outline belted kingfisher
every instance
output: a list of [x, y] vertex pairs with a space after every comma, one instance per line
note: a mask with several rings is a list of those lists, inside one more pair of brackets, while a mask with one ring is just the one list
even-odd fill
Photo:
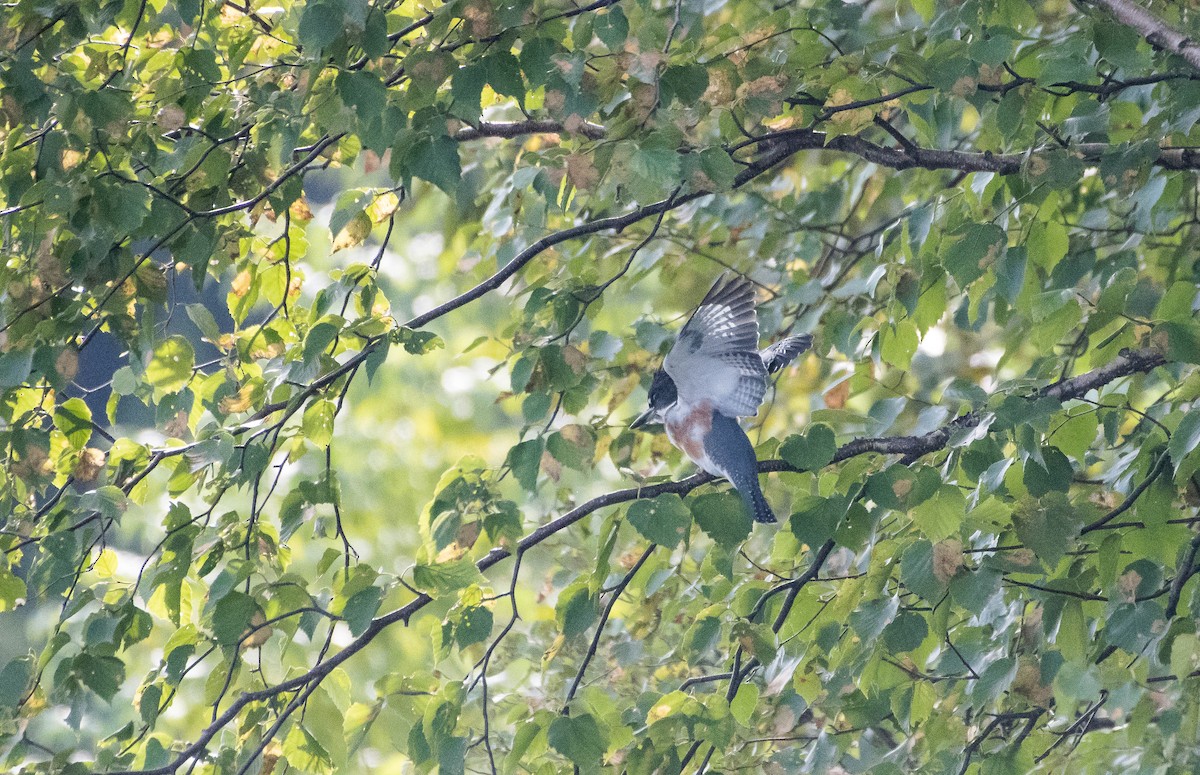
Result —
[[679, 333], [662, 366], [653, 377], [648, 397], [650, 407], [630, 424], [635, 429], [658, 419], [664, 423], [669, 440], [705, 472], [730, 480], [756, 521], [770, 523], [778, 521], [762, 493], [757, 474], [757, 461], [752, 445], [736, 417], [755, 415], [766, 391], [766, 375], [780, 370], [811, 346], [812, 338], [809, 334], [788, 337], [760, 351], [758, 347], [759, 332], [752, 284], [744, 277], [726, 274], [719, 278]]

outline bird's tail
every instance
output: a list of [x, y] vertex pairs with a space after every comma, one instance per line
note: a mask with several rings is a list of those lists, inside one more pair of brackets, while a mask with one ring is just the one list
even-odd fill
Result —
[[784, 368], [799, 355], [809, 349], [812, 344], [812, 337], [809, 333], [785, 338], [773, 344], [761, 351], [761, 357], [768, 373], [774, 373]]
[[771, 524], [778, 521], [773, 511], [764, 496], [757, 480], [750, 483], [746, 483], [742, 486], [737, 488], [738, 492], [754, 520], [761, 523]]

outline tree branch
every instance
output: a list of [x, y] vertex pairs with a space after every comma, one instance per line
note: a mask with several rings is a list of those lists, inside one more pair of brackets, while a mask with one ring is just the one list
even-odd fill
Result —
[[[777, 149], [781, 145], [790, 148], [789, 155], [805, 150], [835, 151], [859, 157], [878, 165], [898, 170], [916, 169], [951, 170], [965, 173], [988, 172], [1004, 175], [1020, 174], [1037, 156], [1059, 148], [1036, 148], [1020, 152], [997, 154], [919, 147], [888, 125], [879, 125], [901, 144], [893, 148], [880, 145], [860, 135], [843, 135], [830, 138], [826, 133], [806, 128], [783, 130], [755, 137], [727, 148], [730, 153], [752, 145]], [[606, 127], [584, 121], [574, 129], [553, 120], [530, 120], [518, 122], [482, 122], [476, 127], [463, 128], [454, 134], [454, 140], [469, 141], [487, 137], [510, 138], [537, 133], [580, 134], [595, 141], [607, 137]], [[1153, 164], [1171, 170], [1200, 170], [1200, 149], [1190, 148], [1161, 147]], [[1068, 150], [1084, 161], [1097, 162], [1116, 148], [1108, 143], [1093, 142], [1073, 144]], [[1088, 87], [1079, 83], [1076, 90], [1099, 91], [1103, 87]], [[914, 87], [896, 94], [910, 93], [924, 88]], [[1161, 81], [1164, 77], [1140, 80], [1150, 83]], [[863, 100], [864, 105], [874, 104], [880, 100]], [[857, 103], [836, 107], [834, 113]], [[1127, 85], [1134, 85], [1141, 81], [1130, 81]], [[897, 95], [886, 95], [890, 100]]]
[[[942, 427], [921, 436], [902, 436], [856, 439], [840, 447], [834, 457], [834, 463], [869, 452], [904, 455], [906, 459], [913, 459], [945, 447], [954, 431], [978, 426], [989, 413], [981, 409], [959, 417]], [[1079, 398], [1091, 391], [1124, 376], [1150, 371], [1166, 362], [1162, 355], [1152, 350], [1124, 350], [1111, 362], [1090, 372], [1059, 382], [1035, 392], [1029, 398], [1051, 397], [1063, 401]], [[765, 469], [760, 464], [760, 470], [783, 471], [789, 468], [780, 461], [769, 461], [769, 467]]]
[[[579, 237], [610, 230], [618, 232], [639, 221], [679, 207], [715, 192], [704, 190], [669, 197], [661, 201], [643, 206], [623, 215], [593, 220], [550, 234], [527, 247], [493, 275], [469, 290], [430, 310], [413, 318], [403, 325], [410, 328], [419, 328], [440, 317], [479, 298], [496, 289], [542, 252], [558, 244]], [[803, 148], [781, 143], [760, 156], [735, 176], [732, 188], [737, 189], [780, 163]]]
[[1200, 533], [1197, 533], [1191, 541], [1177, 569], [1176, 575], [1171, 583], [1165, 614], [1167, 620], [1173, 619], [1177, 612], [1183, 589], [1187, 582], [1197, 571], [1195, 563], [1197, 553], [1200, 548]]
[[513, 122], [491, 122], [481, 121], [477, 125], [461, 129], [454, 133], [453, 138], [458, 141], [468, 141], [488, 137], [509, 139], [529, 134], [542, 133], [569, 134], [578, 134], [593, 140], [603, 139], [607, 134], [604, 126], [581, 120], [576, 127], [568, 127], [556, 120], [532, 120]]
[[616, 604], [626, 588], [657, 547], [657, 544], [651, 544], [645, 550], [635, 564], [624, 576], [611, 593], [610, 598], [602, 612], [596, 627], [593, 638], [577, 671], [564, 703], [563, 714], [569, 713], [569, 707], [585, 675], [587, 668], [597, 652], [603, 630]]
[[[171, 762], [158, 768], [128, 772], [124, 775], [169, 775], [203, 752], [214, 737], [235, 719], [245, 706], [291, 692], [300, 692], [296, 699], [304, 697], [334, 669], [362, 650], [387, 628], [398, 622], [408, 623], [413, 616], [434, 601], [428, 593], [422, 593], [407, 604], [373, 620], [366, 630], [341, 650], [318, 663], [308, 672], [265, 689], [243, 693], [232, 704]], [[704, 472], [683, 479], [615, 491], [591, 499], [529, 533], [511, 549], [496, 547], [475, 563], [479, 572], [485, 572], [514, 554], [522, 554], [595, 512], [607, 507], [667, 493], [685, 494], [716, 478]], [[839, 448], [831, 464], [867, 453], [902, 454], [909, 458], [926, 454], [945, 447], [955, 430], [977, 426], [986, 414], [978, 411], [960, 417], [937, 430], [918, 436], [902, 436], [856, 439]], [[1052, 397], [1064, 401], [1077, 398], [1118, 378], [1150, 371], [1166, 362], [1162, 354], [1149, 350], [1126, 350], [1110, 363], [1091, 371], [1035, 391], [1028, 398]], [[781, 459], [759, 462], [759, 472], [798, 470]], [[274, 727], [279, 727], [300, 704], [293, 700], [282, 712]], [[740, 666], [732, 672], [737, 676]]]
[[[434, 600], [429, 594], [422, 593], [409, 603], [374, 620], [363, 633], [345, 647], [304, 674], [266, 689], [242, 694], [220, 717], [206, 728], [194, 743], [183, 750], [173, 762], [155, 769], [138, 771], [141, 775], [168, 775], [202, 752], [219, 731], [234, 720], [245, 705], [299, 689], [302, 697], [339, 665], [363, 649], [389, 626], [398, 622], [408, 623], [411, 617]], [[519, 555], [600, 509], [643, 498], [651, 498], [666, 493], [684, 494], [716, 478], [704, 472], [680, 480], [615, 491], [592, 499], [534, 530], [518, 542], [514, 552]], [[1163, 356], [1150, 350], [1125, 350], [1109, 364], [1034, 392], [1031, 399], [1047, 396], [1065, 400], [1079, 397], [1120, 377], [1149, 371], [1166, 362]], [[955, 429], [977, 426], [983, 418], [983, 412], [974, 412], [956, 419], [942, 428], [920, 436], [857, 439], [842, 446], [835, 455], [833, 463], [866, 453], [902, 454], [908, 457], [923, 455], [944, 447]], [[514, 554], [505, 548], [495, 548], [475, 563], [478, 570], [484, 572]], [[792, 471], [797, 470], [782, 460], [760, 461], [759, 471]], [[277, 726], [300, 705], [293, 701], [283, 712]], [[734, 667], [733, 676], [737, 676], [740, 668]], [[820, 568], [819, 560], [810, 567]]]
[[1130, 0], [1086, 0], [1104, 9], [1118, 21], [1140, 33], [1153, 47], [1180, 56], [1194, 68], [1200, 71], [1200, 44], [1171, 27], [1153, 14]]

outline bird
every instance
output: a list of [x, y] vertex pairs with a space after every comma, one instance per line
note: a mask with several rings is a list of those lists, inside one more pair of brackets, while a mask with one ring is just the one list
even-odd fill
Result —
[[758, 522], [773, 523], [777, 520], [759, 485], [755, 450], [737, 418], [756, 414], [766, 391], [766, 375], [779, 371], [812, 346], [810, 334], [792, 335], [760, 351], [754, 289], [750, 281], [741, 275], [726, 273], [720, 276], [680, 331], [660, 369], [653, 376], [648, 395], [649, 407], [629, 425], [633, 430], [660, 421], [665, 427], [669, 440], [705, 472], [728, 480], [739, 494], [750, 515]]

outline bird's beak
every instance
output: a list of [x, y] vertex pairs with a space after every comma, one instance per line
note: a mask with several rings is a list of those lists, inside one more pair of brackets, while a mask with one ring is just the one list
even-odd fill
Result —
[[649, 408], [635, 419], [630, 425], [630, 429], [638, 429], [650, 423], [658, 421], [658, 411], [653, 408]]

